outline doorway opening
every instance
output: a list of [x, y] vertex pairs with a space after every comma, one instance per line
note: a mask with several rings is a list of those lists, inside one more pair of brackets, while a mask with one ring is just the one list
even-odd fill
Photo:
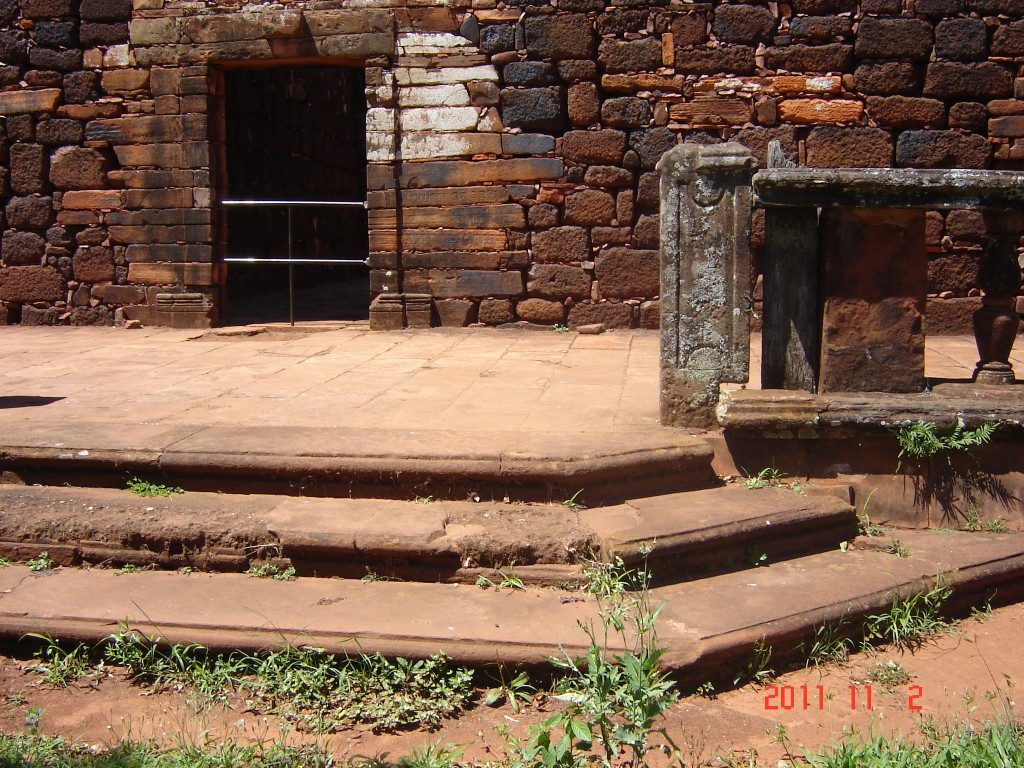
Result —
[[366, 320], [370, 304], [367, 215], [363, 203], [366, 198], [366, 174], [364, 73], [361, 69], [333, 66], [283, 66], [267, 68], [221, 70], [220, 94], [222, 137], [218, 167], [220, 254], [227, 267], [225, 306], [227, 323], [236, 324], [305, 321]]

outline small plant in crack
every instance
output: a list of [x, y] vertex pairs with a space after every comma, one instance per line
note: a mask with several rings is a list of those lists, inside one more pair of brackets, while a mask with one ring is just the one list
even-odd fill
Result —
[[56, 568], [56, 563], [49, 555], [48, 551], [41, 551], [37, 556], [26, 561], [27, 566], [31, 572], [45, 572]]
[[910, 556], [910, 550], [904, 545], [900, 543], [898, 539], [892, 538], [888, 544], [884, 548], [885, 552], [900, 558], [906, 558]]
[[580, 500], [580, 496], [583, 492], [583, 487], [570, 497], [562, 501], [562, 505], [574, 511], [578, 511], [586, 509], [586, 504]]
[[868, 669], [866, 676], [869, 682], [880, 685], [890, 691], [911, 681], [913, 677], [895, 658], [884, 661], [880, 661]]
[[264, 563], [259, 565], [253, 564], [246, 572], [246, 574], [255, 578], [271, 579], [281, 581], [293, 581], [296, 577], [296, 571], [294, 567], [288, 566], [283, 568], [273, 563]]
[[134, 476], [127, 481], [127, 489], [134, 494], [143, 497], [167, 497], [177, 494], [182, 494], [185, 492], [183, 488], [175, 486], [170, 486], [165, 484], [155, 483]]

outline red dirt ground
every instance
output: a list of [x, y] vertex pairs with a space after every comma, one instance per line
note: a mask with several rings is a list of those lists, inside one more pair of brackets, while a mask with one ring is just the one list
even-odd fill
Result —
[[[694, 695], [680, 700], [671, 708], [665, 726], [682, 750], [685, 765], [722, 765], [723, 756], [748, 765], [753, 751], [759, 764], [774, 766], [787, 757], [787, 748], [796, 756], [857, 734], [890, 733], [915, 734], [924, 718], [938, 724], [981, 723], [1014, 711], [1017, 681], [1024, 678], [1024, 654], [1020, 653], [1020, 627], [1024, 619], [1024, 604], [997, 609], [984, 620], [967, 619], [912, 653], [890, 648], [853, 656], [847, 664], [800, 670], [780, 676], [766, 685], [750, 685], [709, 698]], [[37, 675], [24, 669], [31, 661], [0, 656], [0, 732], [23, 731], [28, 708], [43, 708], [40, 732], [88, 744], [107, 743], [126, 738], [155, 738], [159, 740], [271, 739], [281, 734], [279, 720], [244, 710], [244, 705], [202, 709], [187, 692], [157, 692], [127, 683], [117, 669], [95, 682], [57, 690], [41, 684]], [[493, 760], [502, 746], [495, 729], [501, 724], [518, 733], [548, 713], [556, 702], [541, 702], [516, 714], [507, 704], [494, 709], [478, 705], [434, 734], [421, 731], [377, 735], [364, 726], [325, 736], [288, 732], [289, 740], [318, 741], [333, 751], [337, 760], [388, 753], [392, 760], [438, 740], [463, 745], [463, 761]], [[871, 685], [871, 710], [867, 708], [867, 669], [887, 660], [896, 660], [913, 676], [909, 683], [888, 691], [880, 684]], [[779, 743], [780, 728], [785, 732], [787, 744]], [[856, 708], [852, 708], [851, 685], [856, 693]]]

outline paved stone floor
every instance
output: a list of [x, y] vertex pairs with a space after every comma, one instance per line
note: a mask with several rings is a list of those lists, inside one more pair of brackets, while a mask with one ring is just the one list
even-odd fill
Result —
[[[650, 331], [619, 331], [596, 335], [519, 330], [449, 329], [371, 333], [363, 322], [336, 326], [274, 327], [252, 336], [237, 328], [203, 332], [161, 329], [11, 327], [3, 329], [0, 365], [0, 395], [8, 404], [0, 410], [0, 423], [33, 418], [34, 408], [11, 408], [40, 401], [11, 400], [19, 397], [60, 398], [45, 405], [47, 421], [56, 419], [163, 424], [377, 427], [430, 429], [553, 432], [614, 431], [658, 424], [658, 334]], [[930, 377], [968, 378], [977, 356], [972, 339], [965, 337], [929, 338], [927, 362]], [[1024, 344], [1019, 344], [1013, 359], [1019, 372], [1024, 369]], [[753, 362], [755, 382], [759, 343], [755, 338]]]

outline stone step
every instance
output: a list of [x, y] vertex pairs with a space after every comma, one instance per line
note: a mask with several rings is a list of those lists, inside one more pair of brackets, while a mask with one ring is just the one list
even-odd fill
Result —
[[[444, 651], [458, 663], [476, 666], [495, 664], [542, 666], [550, 654], [582, 654], [588, 641], [579, 623], [599, 622], [601, 606], [592, 594], [554, 589], [482, 589], [471, 585], [382, 582], [313, 578], [277, 581], [236, 574], [144, 572], [121, 574], [108, 570], [64, 568], [36, 573], [21, 565], [0, 569], [0, 638], [15, 641], [29, 630], [65, 640], [98, 642], [123, 625], [174, 643], [199, 643], [219, 650], [256, 650], [287, 643], [316, 645], [334, 652], [360, 652], [417, 657]], [[695, 683], [733, 679], [759, 643], [771, 648], [776, 666], [824, 623], [841, 623], [852, 630], [863, 616], [886, 610], [896, 594], [927, 589], [937, 576], [956, 589], [954, 604], [962, 605], [995, 595], [998, 601], [1017, 600], [1024, 592], [1024, 535], [904, 532], [899, 535], [909, 554], [902, 558], [875, 548], [855, 546], [651, 590], [651, 604], [662, 608], [658, 624], [658, 641], [668, 649], [661, 662], [676, 675]]]
[[558, 504], [471, 501], [308, 498], [194, 492], [142, 498], [126, 490], [0, 485], [0, 556], [24, 561], [44, 550], [58, 563], [224, 571], [241, 571], [264, 564], [293, 568], [302, 576], [373, 578], [474, 583], [482, 577], [495, 583], [507, 577], [535, 584], [579, 583], [583, 577], [581, 563], [621, 558], [632, 567], [645, 560], [664, 582], [835, 547], [856, 534], [856, 518], [849, 504], [834, 496], [801, 494], [777, 487], [753, 491], [734, 486], [641, 498], [605, 508], [580, 509], [581, 497]]
[[608, 503], [636, 496], [711, 486], [718, 481], [711, 467], [713, 452], [705, 441], [677, 430], [657, 428], [631, 433], [601, 431], [570, 434], [308, 427], [130, 424], [100, 422], [26, 423], [7, 426], [0, 438], [0, 473], [8, 480], [53, 485], [124, 487], [126, 479], [133, 475], [195, 491], [313, 496], [411, 499], [415, 497], [556, 502], [583, 490], [591, 504]]
[[857, 537], [857, 515], [842, 487], [810, 486], [796, 489], [773, 487], [750, 489], [738, 484], [722, 487], [629, 500], [622, 504], [582, 512], [581, 517], [601, 539], [606, 557], [619, 556], [627, 565], [638, 567], [645, 563], [659, 583], [685, 580], [717, 572], [736, 570], [778, 561], [793, 556], [838, 548], [840, 543]]

